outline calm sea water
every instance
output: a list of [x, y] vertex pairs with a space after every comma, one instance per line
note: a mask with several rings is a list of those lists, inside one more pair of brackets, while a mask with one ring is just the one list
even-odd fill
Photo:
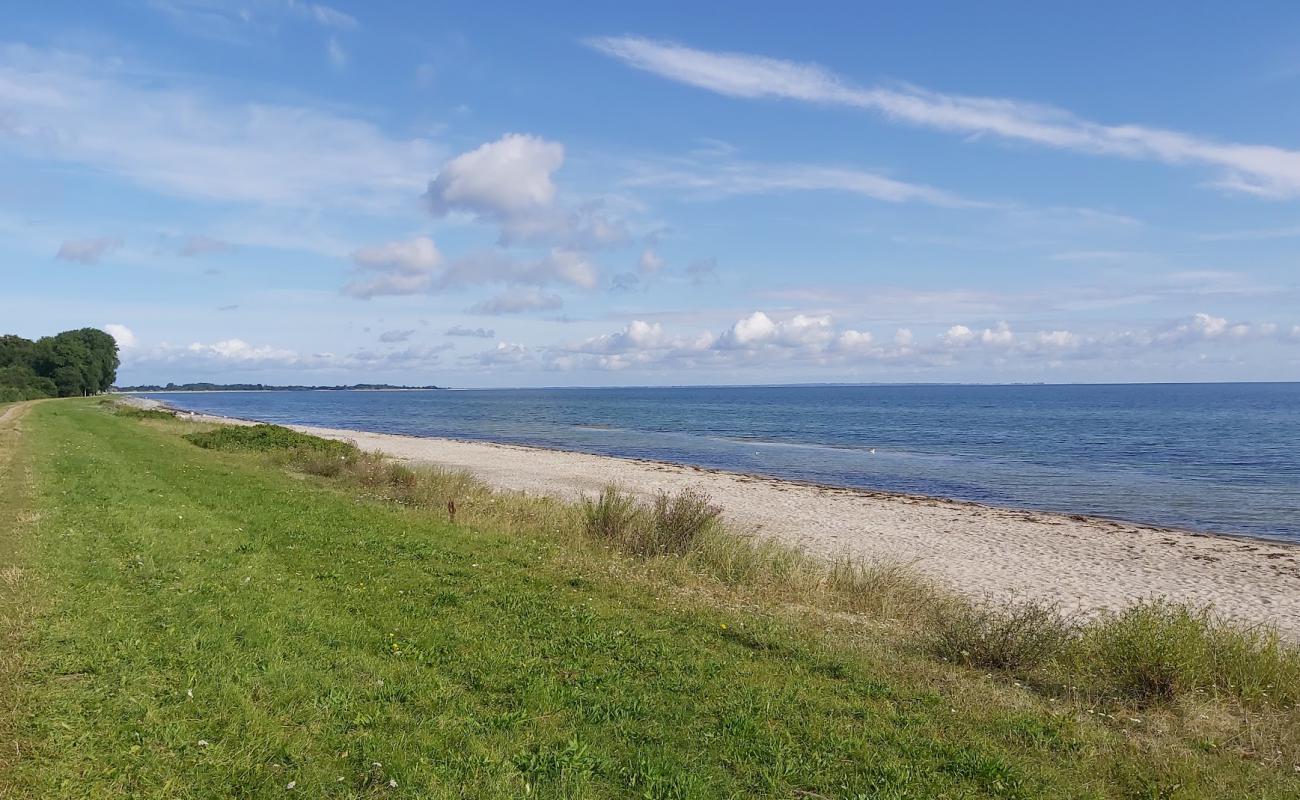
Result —
[[1300, 540], [1300, 383], [1268, 384], [1029, 386], [866, 386], [568, 389], [390, 392], [160, 393], [153, 395], [180, 408], [278, 423], [295, 423], [403, 434], [510, 442], [607, 455], [640, 457], [840, 485], [943, 496], [1006, 506], [1095, 515], [1201, 530]]

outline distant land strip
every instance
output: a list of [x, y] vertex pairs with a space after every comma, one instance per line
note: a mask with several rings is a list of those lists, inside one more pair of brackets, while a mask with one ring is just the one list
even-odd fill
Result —
[[113, 387], [114, 392], [185, 392], [214, 391], [350, 391], [383, 390], [435, 390], [443, 388], [435, 385], [415, 386], [406, 386], [386, 384], [362, 384], [323, 386], [303, 385], [231, 384], [199, 383], [191, 383], [179, 384], [169, 383], [165, 385], [145, 385]]

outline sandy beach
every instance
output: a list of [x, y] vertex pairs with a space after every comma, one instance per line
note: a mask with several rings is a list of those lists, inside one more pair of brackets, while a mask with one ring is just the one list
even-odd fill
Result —
[[[1141, 598], [1156, 596], [1213, 606], [1240, 622], [1273, 624], [1288, 637], [1300, 641], [1300, 546], [1279, 542], [1202, 534], [1075, 515], [1016, 510], [942, 499], [821, 486], [694, 467], [501, 444], [383, 434], [293, 425], [302, 432], [355, 442], [363, 450], [379, 451], [406, 461], [466, 469], [496, 488], [573, 498], [613, 483], [639, 494], [693, 487], [708, 493], [721, 506], [728, 521], [742, 531], [778, 539], [823, 556], [848, 555], [902, 561], [968, 595], [1046, 599], [1079, 613], [1121, 607]], [[225, 422], [232, 420], [185, 414], [190, 417]], [[132, 402], [156, 404], [139, 397]]]

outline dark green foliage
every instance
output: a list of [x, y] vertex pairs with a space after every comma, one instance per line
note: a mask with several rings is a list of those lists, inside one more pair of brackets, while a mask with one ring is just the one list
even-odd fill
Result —
[[104, 392], [113, 385], [119, 363], [117, 345], [112, 336], [96, 328], [84, 328], [42, 338], [35, 342], [13, 335], [0, 336], [0, 403], [57, 396], [77, 396]]
[[223, 426], [212, 430], [190, 434], [185, 437], [190, 442], [206, 449], [244, 451], [307, 451], [341, 459], [354, 458], [359, 454], [357, 448], [350, 443], [327, 439], [297, 432], [285, 427], [266, 424], [249, 426]]
[[[141, 408], [124, 405], [115, 405], [115, 413], [120, 416], [136, 419], [173, 420], [177, 417], [175, 412], [166, 409], [150, 408]], [[113, 400], [100, 401], [113, 405]]]

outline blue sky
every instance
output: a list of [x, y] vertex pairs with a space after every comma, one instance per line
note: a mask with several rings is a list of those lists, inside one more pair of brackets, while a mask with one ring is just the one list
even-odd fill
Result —
[[212, 381], [431, 383], [476, 386], [902, 381], [1300, 380], [1300, 8], [1293, 3], [1213, 4], [1100, 2], [1074, 8], [1018, 3], [593, 4], [311, 3], [300, 0], [135, 0], [131, 2], [25, 4], [9, 12], [0, 39], [0, 328], [30, 336], [90, 324], [106, 328], [123, 346], [123, 382]]

